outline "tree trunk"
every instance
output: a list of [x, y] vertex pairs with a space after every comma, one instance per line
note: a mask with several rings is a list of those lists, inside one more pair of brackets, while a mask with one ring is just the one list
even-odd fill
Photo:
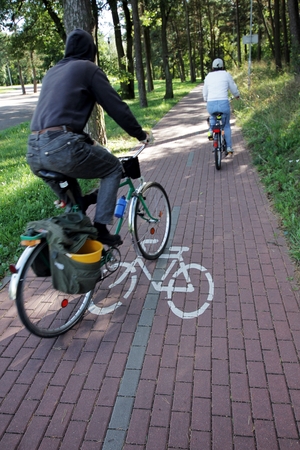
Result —
[[288, 0], [288, 7], [290, 23], [291, 43], [291, 59], [293, 68], [296, 74], [300, 75], [300, 27], [299, 8], [297, 0]]
[[184, 0], [185, 17], [186, 29], [188, 48], [189, 59], [190, 71], [190, 79], [191, 83], [196, 81], [195, 70], [193, 62], [192, 51], [191, 38], [190, 31], [189, 14], [187, 2], [188, 1]]
[[97, 63], [99, 66], [99, 60], [98, 41], [98, 11], [97, 0], [91, 0], [91, 6], [92, 14], [95, 20], [95, 24], [94, 37], [95, 42], [97, 51], [96, 58]]
[[25, 95], [26, 93], [26, 91], [23, 77], [22, 73], [22, 69], [20, 65], [19, 60], [17, 63], [19, 75], [20, 84], [22, 89], [22, 94]]
[[77, 28], [81, 28], [90, 33], [94, 36], [95, 28], [95, 19], [92, 14], [92, 12], [90, 0], [63, 0], [64, 16], [64, 22], [66, 34], [68, 34], [72, 31]]
[[126, 47], [127, 67], [128, 72], [130, 75], [128, 82], [127, 91], [128, 99], [135, 99], [134, 82], [134, 73], [133, 50], [133, 37], [132, 39], [133, 26], [127, 0], [123, 0], [122, 4], [125, 18], [127, 43]]
[[179, 73], [181, 82], [185, 82], [186, 81], [185, 76], [185, 70], [183, 57], [181, 47], [180, 38], [180, 34], [177, 25], [176, 21], [172, 20], [171, 23], [176, 45], [176, 59]]
[[134, 41], [135, 51], [136, 69], [136, 73], [138, 84], [139, 98], [141, 108], [148, 106], [145, 85], [145, 79], [143, 66], [142, 55], [141, 36], [139, 16], [138, 9], [138, 0], [131, 0], [132, 9], [132, 13], [134, 28]]
[[206, 10], [207, 18], [209, 25], [209, 43], [210, 47], [208, 51], [208, 57], [209, 55], [211, 61], [214, 59], [215, 55], [215, 41], [214, 30], [213, 32], [214, 27], [212, 17], [212, 12], [210, 8], [211, 5], [210, 5], [209, 1], [206, 1]]
[[147, 88], [148, 92], [152, 92], [154, 90], [153, 73], [151, 59], [151, 46], [150, 31], [148, 27], [143, 26], [144, 44], [145, 55], [146, 63], [146, 70], [147, 84]]
[[[268, 37], [270, 48], [274, 57], [275, 57], [275, 51], [272, 38], [267, 24], [264, 15], [264, 7], [262, 4], [260, 0], [257, 0], [258, 5], [261, 18], [264, 25], [265, 30]], [[273, 30], [272, 28], [272, 32], [273, 34]]]
[[274, 12], [274, 37], [275, 57], [275, 62], [277, 70], [281, 70], [282, 68], [281, 53], [280, 30], [280, 1], [278, 0], [274, 0], [275, 11]]
[[[76, 28], [80, 28], [90, 33], [95, 38], [95, 34], [97, 18], [94, 17], [92, 13], [91, 4], [89, 0], [63, 0], [64, 14], [64, 22], [67, 35]], [[96, 139], [100, 144], [105, 145], [107, 144], [106, 130], [103, 110], [100, 105], [96, 104], [94, 108], [89, 121], [86, 127], [86, 131], [90, 134], [92, 138]]]
[[[150, 32], [149, 27], [143, 26], [144, 49], [145, 55], [146, 66], [146, 70], [147, 88], [148, 92], [152, 92], [154, 90], [153, 75], [151, 60], [151, 45]], [[141, 10], [141, 14], [144, 14], [144, 2], [142, 2], [140, 6]]]
[[160, 0], [160, 6], [162, 22], [161, 32], [162, 40], [162, 51], [163, 67], [165, 76], [166, 86], [166, 90], [164, 98], [166, 99], [170, 99], [174, 98], [172, 82], [172, 77], [170, 72], [169, 63], [168, 51], [167, 38], [167, 18], [165, 0]]
[[204, 68], [204, 42], [203, 35], [202, 14], [202, 2], [198, 0], [196, 7], [196, 14], [198, 15], [198, 19], [199, 25], [198, 24], [199, 29], [198, 34], [199, 47], [200, 67], [200, 77], [203, 81], [205, 77]]
[[33, 59], [33, 51], [30, 51], [30, 57], [32, 69], [33, 79], [33, 92], [36, 93], [37, 93], [37, 86], [36, 71]]
[[289, 64], [290, 60], [289, 53], [289, 43], [287, 25], [286, 8], [286, 4], [285, 0], [281, 0], [281, 13], [282, 21], [283, 37], [283, 41], [284, 57], [286, 64]]
[[[118, 11], [118, 7], [117, 0], [108, 0], [109, 5], [111, 10], [114, 27], [115, 41], [118, 58], [118, 63], [121, 79], [123, 79], [124, 75], [127, 71], [126, 69], [126, 65], [124, 62], [125, 56], [122, 39], [121, 28]], [[121, 91], [121, 95], [123, 99], [131, 98], [128, 91], [128, 82], [121, 81], [120, 83]]]

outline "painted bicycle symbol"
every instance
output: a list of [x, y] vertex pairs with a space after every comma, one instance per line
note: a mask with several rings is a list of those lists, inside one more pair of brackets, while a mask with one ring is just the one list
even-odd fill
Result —
[[[210, 305], [214, 295], [214, 283], [211, 275], [206, 268], [196, 263], [185, 264], [182, 254], [190, 250], [188, 247], [173, 246], [169, 248], [169, 253], [165, 253], [160, 256], [159, 260], [166, 259], [170, 259], [171, 261], [168, 267], [164, 269], [163, 274], [159, 280], [155, 280], [145, 264], [143, 259], [139, 256], [131, 263], [125, 262], [121, 262], [116, 280], [107, 287], [111, 289], [123, 283], [128, 277], [130, 281], [122, 298], [126, 299], [134, 292], [138, 281], [137, 267], [139, 267], [150, 282], [155, 291], [160, 292], [165, 292], [169, 307], [174, 314], [182, 319], [190, 319], [202, 315]], [[178, 293], [189, 294], [194, 293], [194, 302], [191, 304], [202, 303], [200, 307], [191, 311], [184, 311], [183, 306], [180, 307], [176, 306], [172, 298], [174, 293]], [[119, 300], [107, 307], [100, 307], [91, 302], [89, 307], [89, 311], [94, 314], [101, 315], [107, 314], [123, 304]], [[199, 285], [206, 285], [200, 292]], [[147, 241], [143, 244], [147, 245]]]

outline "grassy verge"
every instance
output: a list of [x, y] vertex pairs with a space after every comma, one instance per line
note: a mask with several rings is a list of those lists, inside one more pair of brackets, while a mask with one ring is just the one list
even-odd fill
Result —
[[[16, 262], [22, 250], [19, 244], [19, 237], [25, 228], [27, 222], [53, 216], [58, 212], [53, 207], [54, 195], [43, 182], [32, 174], [26, 162], [26, 148], [29, 131], [29, 122], [0, 132], [0, 279], [6, 274], [10, 263]], [[163, 100], [165, 89], [165, 81], [155, 81], [155, 90], [148, 97], [148, 108], [140, 109], [138, 98], [127, 102], [137, 119], [145, 129], [150, 129], [183, 97], [194, 87], [199, 83], [182, 83], [178, 80], [174, 80], [174, 99], [166, 101]], [[115, 153], [126, 152], [138, 142], [131, 138], [108, 117], [106, 117], [106, 123], [108, 142], [108, 147]], [[95, 185], [95, 180], [79, 180], [85, 193]]]
[[300, 80], [295, 79], [292, 74], [284, 73], [278, 73], [270, 67], [265, 65], [253, 65], [250, 89], [248, 88], [246, 70], [237, 74], [237, 83], [241, 89], [242, 102], [237, 102], [235, 113], [242, 128], [244, 137], [252, 154], [253, 162], [257, 169], [268, 196], [274, 208], [280, 214], [283, 231], [288, 240], [292, 257], [299, 263], [300, 259], [300, 129]]

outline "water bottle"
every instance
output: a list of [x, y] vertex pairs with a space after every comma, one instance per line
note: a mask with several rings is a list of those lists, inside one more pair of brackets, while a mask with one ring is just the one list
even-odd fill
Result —
[[125, 196], [122, 196], [117, 202], [115, 209], [114, 215], [118, 218], [122, 218], [124, 214], [127, 203]]

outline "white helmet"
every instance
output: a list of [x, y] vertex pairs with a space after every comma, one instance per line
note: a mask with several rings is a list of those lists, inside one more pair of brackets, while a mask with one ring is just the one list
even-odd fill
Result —
[[215, 69], [223, 69], [224, 65], [223, 60], [220, 58], [218, 58], [214, 60], [212, 64], [212, 68]]

